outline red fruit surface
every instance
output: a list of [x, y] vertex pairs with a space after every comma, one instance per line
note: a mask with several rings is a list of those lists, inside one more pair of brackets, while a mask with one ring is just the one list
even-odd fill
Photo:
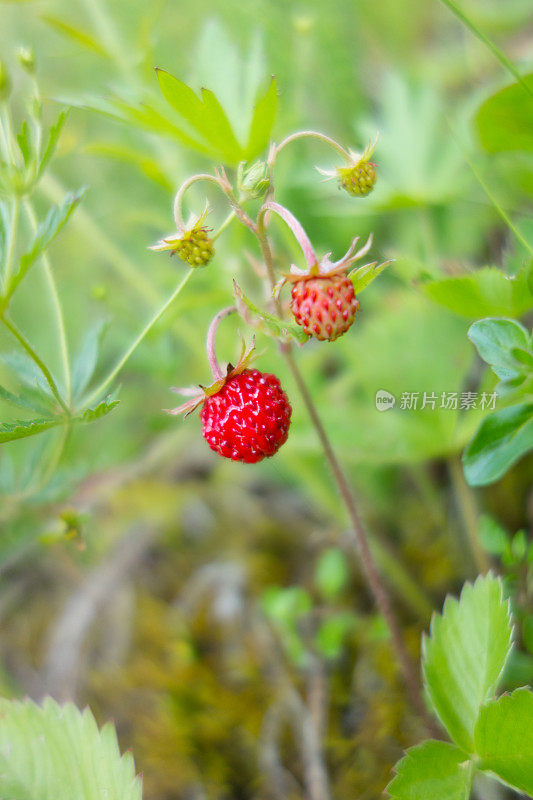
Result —
[[353, 323], [360, 302], [356, 299], [351, 279], [345, 273], [328, 277], [320, 277], [298, 281], [292, 287], [292, 310], [297, 322], [307, 334], [322, 341], [326, 340], [333, 341], [348, 330]]
[[273, 456], [287, 439], [292, 409], [287, 397], [278, 380], [273, 374], [265, 374], [255, 369], [247, 369], [231, 378], [218, 393], [206, 398], [200, 412], [203, 429], [203, 435], [210, 447], [224, 457], [247, 463], [256, 463], [264, 458]]

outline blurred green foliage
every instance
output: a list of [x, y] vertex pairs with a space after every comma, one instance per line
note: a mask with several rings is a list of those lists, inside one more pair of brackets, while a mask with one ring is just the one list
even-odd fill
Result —
[[[233, 152], [216, 154], [234, 165], [243, 154], [253, 160], [266, 142], [253, 137], [253, 106], [261, 95], [264, 115], [274, 114], [275, 86], [279, 93], [273, 135], [277, 141], [299, 127], [324, 130], [357, 150], [379, 129], [377, 189], [360, 201], [319, 180], [313, 165], [332, 167], [335, 159], [317, 143], [299, 142], [279, 156], [277, 194], [301, 219], [318, 251], [340, 257], [354, 235], [374, 234], [373, 259], [395, 261], [365, 293], [355, 327], [332, 347], [310, 342], [296, 354], [372, 530], [372, 547], [389, 583], [414, 656], [433, 607], [481, 567], [473, 539], [504, 573], [519, 613], [520, 641], [505, 678], [509, 687], [532, 681], [529, 542], [505, 532], [531, 529], [527, 506], [533, 464], [528, 454], [488, 490], [474, 494], [462, 481], [457, 459], [478, 427], [490, 419], [482, 408], [440, 408], [441, 393], [492, 392], [497, 382], [466, 337], [470, 324], [481, 316], [523, 318], [531, 311], [531, 196], [533, 169], [526, 100], [490, 53], [443, 6], [418, 0], [282, 2], [278, 0], [199, 0], [195, 4], [114, 0], [1, 2], [0, 59], [9, 72], [17, 131], [34, 94], [33, 79], [17, 61], [18, 46], [32, 46], [47, 130], [64, 106], [73, 106], [38, 189], [36, 208], [40, 219], [73, 187], [89, 185], [86, 194], [49, 253], [63, 301], [79, 400], [102, 380], [185, 273], [185, 264], [146, 249], [172, 228], [171, 199], [180, 182], [194, 171], [212, 169], [211, 158], [184, 146], [181, 116], [164, 103], [153, 67], [165, 69], [199, 93], [211, 89], [236, 137]], [[284, 708], [283, 682], [271, 677], [280, 666], [304, 697], [318, 673], [327, 685], [324, 747], [334, 797], [379, 797], [402, 748], [420, 740], [420, 727], [407, 706], [382, 621], [373, 611], [355, 565], [344, 565], [346, 520], [301, 404], [296, 401], [290, 439], [276, 457], [255, 469], [214, 460], [202, 441], [195, 416], [183, 423], [162, 415], [172, 385], [204, 383], [208, 372], [203, 343], [208, 320], [232, 299], [232, 277], [253, 302], [263, 303], [251, 263], [259, 257], [249, 232], [233, 224], [218, 240], [214, 262], [194, 274], [167, 313], [136, 350], [116, 381], [121, 406], [92, 425], [73, 427], [57, 469], [49, 470], [61, 439], [58, 430], [0, 447], [0, 590], [2, 683], [8, 694], [46, 691], [55, 626], [81, 586], [92, 585], [117, 548], [129, 552], [131, 529], [146, 528], [155, 533], [130, 574], [118, 581], [87, 632], [72, 691], [80, 701], [90, 701], [100, 721], [114, 716], [122, 746], [132, 747], [150, 799], [159, 800], [187, 797], [263, 796], [273, 778], [259, 758], [267, 744], [280, 758], [290, 797], [301, 797], [305, 777], [297, 730]], [[61, 362], [43, 271], [37, 262], [17, 290], [15, 317], [56, 374]], [[527, 57], [524, 28], [530, 9], [527, 0], [502, 4], [472, 0], [463, 6], [518, 64]], [[12, 424], [14, 396], [36, 387], [36, 372], [0, 331], [1, 420]], [[261, 368], [278, 373], [291, 398], [296, 392], [270, 337], [257, 332]], [[280, 272], [300, 256], [283, 226], [272, 225]], [[234, 358], [237, 323], [229, 321], [220, 334], [220, 353]], [[210, 194], [210, 226], [222, 223], [226, 212], [218, 196]], [[510, 230], [468, 163], [473, 164], [515, 227]], [[394, 409], [378, 411], [374, 397], [382, 389], [396, 396]], [[419, 393], [418, 409], [401, 408], [403, 393]], [[190, 194], [192, 211], [201, 212], [205, 198], [196, 187]], [[500, 533], [478, 521], [476, 505], [490, 514]], [[513, 398], [499, 396], [496, 413], [509, 414]], [[424, 393], [436, 394], [436, 407], [421, 407]]]

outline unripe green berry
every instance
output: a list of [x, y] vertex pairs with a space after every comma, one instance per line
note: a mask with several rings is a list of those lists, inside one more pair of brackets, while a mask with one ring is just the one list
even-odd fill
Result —
[[22, 45], [19, 49], [17, 54], [19, 62], [23, 69], [25, 69], [28, 73], [33, 74], [36, 68], [35, 54], [32, 48], [22, 47]]
[[201, 228], [189, 230], [176, 248], [179, 257], [187, 263], [193, 268], [206, 266], [212, 258], [214, 254], [214, 248], [213, 243], [205, 229]]
[[339, 182], [343, 189], [353, 196], [367, 196], [373, 189], [377, 179], [375, 165], [370, 161], [362, 160], [352, 167], [338, 167], [338, 172]]

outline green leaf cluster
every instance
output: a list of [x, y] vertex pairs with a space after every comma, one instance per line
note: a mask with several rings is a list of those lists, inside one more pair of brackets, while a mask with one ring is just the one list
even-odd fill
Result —
[[521, 688], [508, 695], [497, 696], [497, 688], [512, 647], [512, 622], [508, 602], [504, 597], [502, 581], [490, 574], [465, 585], [459, 600], [448, 596], [441, 615], [434, 615], [429, 635], [423, 642], [423, 666], [424, 686], [429, 702], [453, 743], [430, 740], [408, 750], [405, 756], [396, 766], [396, 774], [388, 787], [388, 794], [395, 800], [468, 800], [476, 772], [488, 773], [504, 784], [529, 794], [533, 794], [533, 693], [527, 688]]

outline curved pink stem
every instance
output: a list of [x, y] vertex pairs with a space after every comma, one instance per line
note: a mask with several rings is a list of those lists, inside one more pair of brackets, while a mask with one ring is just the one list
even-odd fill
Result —
[[208, 330], [206, 345], [208, 359], [212, 372], [215, 381], [220, 380], [225, 377], [225, 373], [222, 370], [217, 360], [215, 350], [215, 343], [216, 333], [219, 325], [222, 320], [229, 315], [236, 312], [237, 310], [235, 306], [230, 306], [220, 311], [213, 319]]
[[275, 212], [287, 223], [301, 247], [308, 267], [314, 267], [319, 263], [315, 252], [310, 240], [301, 224], [291, 212], [283, 206], [273, 201], [268, 201], [262, 207], [258, 216], [263, 217], [267, 210]]

